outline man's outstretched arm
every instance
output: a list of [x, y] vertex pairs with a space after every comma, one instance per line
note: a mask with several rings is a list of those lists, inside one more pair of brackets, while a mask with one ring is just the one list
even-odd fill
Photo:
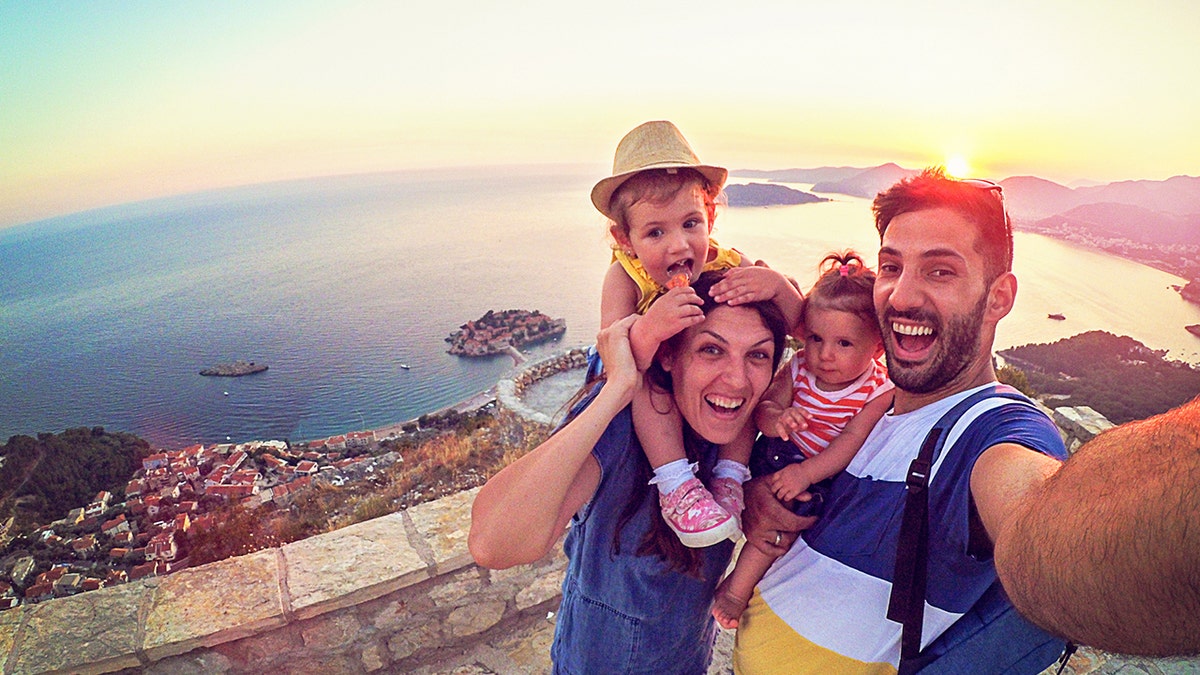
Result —
[[[1011, 513], [987, 525], [995, 541], [995, 563], [1004, 587], [1021, 613], [1045, 629], [1087, 645], [1119, 653], [1160, 656], [1200, 653], [1200, 398], [1162, 415], [1110, 429], [1086, 444], [1057, 471], [1045, 478], [1031, 480], [1012, 503]], [[985, 467], [984, 474], [1005, 474]], [[972, 477], [973, 492], [981, 475]]]

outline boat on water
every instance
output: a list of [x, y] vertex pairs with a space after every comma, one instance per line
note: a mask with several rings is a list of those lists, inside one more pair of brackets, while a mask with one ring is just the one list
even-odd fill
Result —
[[397, 365], [401, 368], [409, 371], [410, 367], [409, 365], [404, 363], [401, 363]]
[[257, 364], [252, 361], [239, 360], [232, 363], [219, 365], [199, 371], [199, 375], [206, 376], [233, 377], [243, 376], [262, 372], [268, 370], [268, 366], [264, 364]]
[[1053, 314], [1048, 314], [1048, 318], [1053, 320], [1057, 320], [1061, 321], [1066, 319], [1065, 315], [1058, 313], [1051, 313]]

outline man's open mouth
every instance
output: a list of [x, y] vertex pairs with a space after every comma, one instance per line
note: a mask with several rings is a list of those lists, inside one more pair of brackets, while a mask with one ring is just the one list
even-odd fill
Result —
[[898, 356], [905, 357], [910, 355], [915, 357], [926, 351], [935, 341], [937, 337], [937, 330], [931, 326], [920, 324], [909, 324], [893, 321], [891, 325], [895, 343], [901, 352]]

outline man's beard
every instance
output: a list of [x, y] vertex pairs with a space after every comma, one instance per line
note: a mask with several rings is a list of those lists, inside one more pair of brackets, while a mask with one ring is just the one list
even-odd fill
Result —
[[[937, 391], [951, 382], [966, 369], [977, 356], [980, 340], [983, 315], [986, 309], [986, 293], [968, 314], [956, 316], [945, 322], [935, 315], [918, 310], [904, 311], [886, 310], [881, 323], [881, 329], [887, 337], [884, 341], [889, 376], [899, 389], [914, 394], [925, 394]], [[908, 365], [893, 354], [895, 337], [891, 327], [892, 320], [900, 317], [934, 326], [937, 340], [936, 351], [924, 365]]]

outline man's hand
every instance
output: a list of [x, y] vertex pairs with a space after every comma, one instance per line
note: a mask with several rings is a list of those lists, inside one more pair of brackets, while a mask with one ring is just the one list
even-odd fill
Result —
[[799, 532], [810, 527], [816, 522], [817, 518], [799, 516], [788, 510], [780, 500], [776, 498], [766, 478], [756, 478], [744, 484], [744, 490], [746, 505], [743, 515], [743, 529], [748, 543], [763, 553], [772, 557], [777, 557], [787, 551], [798, 536]]

